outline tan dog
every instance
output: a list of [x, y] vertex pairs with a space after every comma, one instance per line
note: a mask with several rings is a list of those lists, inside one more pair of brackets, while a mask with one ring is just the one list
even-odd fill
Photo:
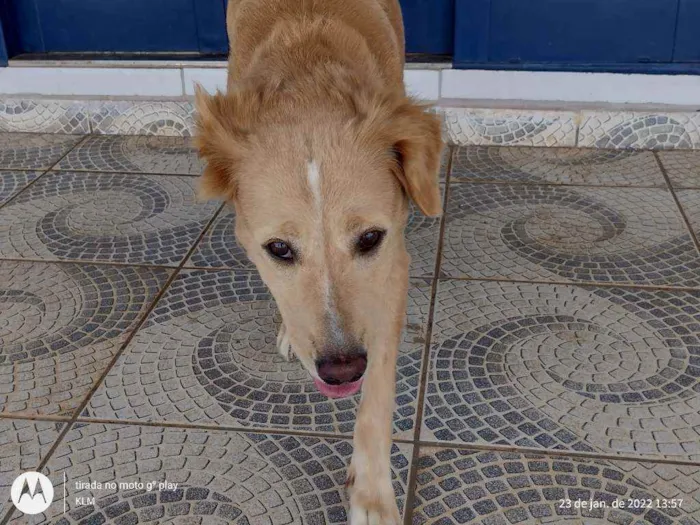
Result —
[[411, 198], [424, 213], [433, 216], [441, 213], [438, 173], [442, 145], [439, 119], [405, 96], [403, 80], [404, 42], [401, 14], [397, 0], [229, 0], [227, 24], [231, 47], [227, 93], [211, 96], [197, 89], [198, 130], [197, 145], [207, 164], [200, 186], [201, 197], [224, 199], [235, 205], [237, 237], [274, 295], [283, 319], [277, 345], [286, 357], [292, 350], [311, 375], [320, 391], [332, 398], [363, 392], [354, 433], [354, 453], [348, 475], [351, 525], [400, 523], [391, 481], [390, 454], [396, 359], [405, 315], [409, 260], [403, 234]]

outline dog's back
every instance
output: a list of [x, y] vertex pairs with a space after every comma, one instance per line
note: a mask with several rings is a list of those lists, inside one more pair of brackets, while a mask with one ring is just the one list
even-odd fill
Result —
[[227, 29], [230, 41], [229, 76], [229, 89], [243, 78], [253, 75], [266, 75], [265, 71], [259, 69], [272, 67], [299, 68], [330, 57], [335, 61], [351, 63], [368, 75], [379, 75], [386, 87], [403, 88], [404, 38], [401, 10], [397, 0], [228, 0]]

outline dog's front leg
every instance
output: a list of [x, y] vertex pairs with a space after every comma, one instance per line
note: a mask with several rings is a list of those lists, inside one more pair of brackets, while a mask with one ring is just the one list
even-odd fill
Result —
[[383, 347], [380, 354], [370, 361], [363, 387], [362, 399], [358, 412], [354, 435], [354, 451], [349, 470], [347, 483], [350, 494], [350, 525], [399, 525], [400, 517], [391, 480], [390, 455], [392, 428], [392, 419], [395, 403], [395, 374], [398, 349], [398, 338]]

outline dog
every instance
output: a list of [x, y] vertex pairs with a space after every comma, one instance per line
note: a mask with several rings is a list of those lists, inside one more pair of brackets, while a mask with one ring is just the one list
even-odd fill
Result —
[[277, 345], [284, 357], [294, 354], [310, 374], [319, 391], [329, 397], [349, 396], [363, 390], [354, 430], [354, 451], [348, 471], [351, 525], [398, 525], [400, 519], [391, 482], [390, 455], [397, 355], [405, 316], [410, 261], [403, 236], [411, 201], [427, 216], [440, 216], [439, 164], [443, 147], [440, 118], [405, 94], [403, 79], [405, 44], [401, 10], [397, 0], [229, 0], [227, 18], [230, 52], [226, 93], [209, 94], [197, 86], [195, 98], [197, 114], [196, 146], [206, 165], [199, 182], [199, 198], [224, 200], [234, 205], [236, 216], [235, 235], [274, 296], [282, 318]]

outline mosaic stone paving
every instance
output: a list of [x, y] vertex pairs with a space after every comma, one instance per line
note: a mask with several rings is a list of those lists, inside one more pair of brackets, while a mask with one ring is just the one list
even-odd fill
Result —
[[42, 99], [30, 100], [25, 98], [17, 99], [9, 99], [3, 98], [0, 102], [0, 131], [15, 131], [27, 133], [62, 133], [85, 134], [90, 132], [89, 117], [84, 102], [71, 100], [52, 100]]
[[[666, 476], [649, 483], [646, 465], [629, 462], [615, 462], [564, 457], [551, 457], [501, 452], [483, 452], [447, 449], [421, 449], [419, 460], [412, 525], [444, 525], [470, 523], [487, 525], [534, 524], [569, 524], [602, 525], [606, 524], [645, 525], [675, 524], [700, 525], [700, 467], [657, 466]], [[594, 502], [586, 508], [576, 507], [576, 502]]]
[[56, 169], [119, 172], [129, 172], [200, 175], [203, 170], [203, 164], [199, 159], [190, 139], [177, 137], [139, 136], [92, 136], [68, 154], [58, 165]]
[[442, 274], [452, 276], [559, 281], [575, 281], [700, 286], [700, 257], [672, 195], [667, 190], [635, 188], [595, 188], [500, 184], [455, 184], [451, 186], [443, 249]]
[[0, 171], [0, 206], [4, 204], [31, 182], [41, 175], [41, 172], [23, 171]]
[[[236, 241], [234, 232], [235, 224], [235, 216], [232, 210], [218, 216], [186, 264], [189, 267], [217, 268], [253, 269], [254, 265], [248, 259], [243, 248]], [[439, 219], [426, 217], [414, 208], [411, 212], [406, 229], [407, 248], [411, 258], [410, 274], [414, 276], [433, 275], [439, 237]]]
[[647, 149], [651, 150], [672, 149], [687, 149], [696, 148], [700, 142], [697, 113], [678, 113], [660, 114], [619, 111], [583, 111], [581, 115], [582, 120], [579, 128], [577, 146], [582, 147], [587, 147], [617, 149]]
[[[359, 397], [330, 400], [321, 395], [314, 386], [307, 371], [295, 360], [288, 362], [280, 356], [275, 346], [279, 315], [269, 293], [256, 273], [210, 272], [191, 270], [180, 274], [89, 403], [88, 412], [91, 417], [234, 425], [278, 427], [329, 432], [352, 432]], [[414, 425], [418, 384], [430, 295], [430, 282], [414, 279], [409, 295], [408, 322], [398, 364], [397, 403], [394, 425], [397, 433], [409, 435]]]
[[59, 435], [63, 423], [46, 422], [12, 419], [0, 419], [0, 495], [0, 521], [8, 508], [9, 498], [5, 497], [9, 492], [11, 484], [15, 477], [23, 472], [35, 470], [46, 456]]
[[436, 303], [423, 432], [423, 439], [504, 444], [553, 449], [681, 457], [698, 462], [700, 455], [700, 292], [649, 291], [630, 288], [605, 288], [489, 282], [448, 281], [440, 283]]
[[170, 265], [180, 263], [218, 209], [216, 203], [195, 204], [194, 187], [196, 179], [190, 177], [58, 172], [47, 174], [0, 211], [0, 257], [49, 259], [54, 260], [85, 260]]
[[84, 138], [77, 136], [54, 134], [44, 134], [0, 133], [0, 169], [19, 169], [36, 170], [47, 169], [54, 165], [58, 160], [80, 141]]
[[653, 152], [594, 150], [564, 148], [530, 148], [514, 147], [506, 148], [484, 147], [464, 147], [456, 149], [452, 169], [452, 181], [481, 180], [505, 182], [544, 183], [594, 185], [660, 187], [667, 186]]
[[[141, 523], [182, 523], [208, 525], [247, 524], [296, 524], [321, 525], [347, 522], [347, 500], [344, 487], [346, 471], [353, 449], [350, 441], [302, 437], [148, 427], [89, 424], [72, 428], [47, 465], [46, 473], [60, 495], [63, 491], [62, 475], [66, 474], [68, 512], [63, 515], [61, 506], [51, 506], [45, 515], [39, 515], [30, 520], [17, 517], [11, 523], [51, 523], [55, 525], [110, 523], [116, 524]], [[400, 509], [404, 506], [411, 452], [411, 445], [393, 445], [391, 459], [395, 493]], [[76, 488], [75, 482], [89, 479], [105, 484], [111, 482], [132, 483], [132, 488], [92, 490]], [[146, 483], [166, 481], [179, 484], [175, 490], [148, 490]], [[95, 504], [75, 506], [75, 497], [95, 497]]]
[[667, 173], [672, 185], [677, 188], [700, 188], [700, 152], [692, 151], [675, 151], [671, 152], [663, 151], [658, 153], [661, 162]]
[[554, 147], [576, 146], [578, 117], [574, 112], [554, 111], [543, 111], [539, 112], [504, 109], [485, 109], [451, 108], [446, 116], [446, 133], [453, 144], [540, 146]]
[[118, 100], [116, 101], [96, 101], [90, 105], [90, 125], [94, 134], [123, 135], [188, 136], [192, 135], [195, 127], [194, 118], [194, 102], [158, 101], [132, 101]]
[[[193, 108], [184, 103], [180, 117], [168, 120], [160, 103], [118, 103], [89, 115], [94, 132], [163, 134], [177, 137], [91, 136], [75, 147], [80, 136], [0, 134], [0, 524], [162, 524], [321, 525], [347, 522], [346, 470], [359, 397], [330, 400], [319, 394], [298, 361], [284, 361], [274, 346], [280, 318], [271, 296], [233, 237], [233, 214], [214, 203], [195, 204], [194, 188], [201, 166], [188, 142]], [[510, 127], [499, 112], [475, 111], [458, 121], [460, 132], [478, 135], [484, 147], [464, 148], [443, 155], [441, 180], [450, 186], [437, 296], [431, 306], [441, 221], [412, 213], [407, 229], [407, 244], [413, 260], [407, 323], [398, 363], [392, 463], [395, 493], [406, 523], [440, 525], [459, 523], [501, 524], [700, 525], [700, 184], [696, 184], [695, 155], [681, 152], [600, 151], [493, 147], [497, 143], [574, 145], [574, 118], [527, 117]], [[608, 122], [584, 121], [581, 139], [634, 148], [653, 142], [660, 147], [683, 146], [692, 126], [667, 132], [668, 124], [621, 114]], [[67, 474], [68, 510], [55, 502], [44, 515], [29, 517], [13, 511], [5, 494], [17, 473], [37, 468], [42, 460], [59, 496]], [[75, 481], [162, 482], [179, 483], [177, 489], [149, 491], [138, 487], [79, 489]], [[611, 502], [628, 498], [667, 501], [662, 508], [613, 508]], [[607, 502], [593, 509], [562, 507], [559, 500]], [[418, 469], [411, 470], [412, 447], [420, 444]], [[81, 419], [61, 436], [82, 403]], [[552, 451], [585, 453], [591, 457], [556, 456]], [[659, 162], [668, 174], [678, 201], [666, 185]], [[48, 115], [67, 130], [74, 122]], [[526, 455], [518, 447], [538, 448], [538, 455]], [[77, 507], [75, 497], [97, 498]], [[491, 450], [465, 450], [471, 444]], [[44, 173], [61, 159], [60, 168]]]
[[147, 307], [168, 278], [170, 272], [159, 269], [40, 263], [2, 262], [0, 266], [0, 412], [20, 412], [34, 414], [68, 414], [77, 407], [108, 364]]

